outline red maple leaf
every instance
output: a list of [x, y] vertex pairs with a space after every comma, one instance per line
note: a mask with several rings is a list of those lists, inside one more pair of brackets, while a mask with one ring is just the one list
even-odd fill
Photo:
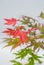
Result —
[[6, 29], [8, 30], [3, 31], [3, 33], [7, 33], [6, 34], [11, 36], [12, 34], [13, 36], [15, 32], [16, 31], [9, 28]]
[[5, 33], [9, 35], [14, 37], [15, 38], [19, 36], [22, 43], [26, 42], [25, 41], [25, 40], [29, 40], [28, 36], [27, 35], [28, 33], [17, 28], [18, 29], [14, 30], [7, 28], [8, 29], [3, 32], [4, 33]]
[[22, 43], [26, 42], [25, 41], [25, 40], [29, 40], [28, 36], [27, 35], [28, 33], [19, 29], [16, 29], [16, 30], [13, 36], [14, 36], [14, 38], [18, 36], [19, 36]]
[[13, 36], [13, 38], [15, 38], [19, 36], [22, 43], [26, 42], [25, 41], [25, 40], [29, 40], [28, 35], [27, 37], [28, 33], [29, 33], [33, 30], [36, 30], [36, 28], [32, 28], [27, 31], [29, 32], [26, 32], [19, 29], [21, 28], [16, 28], [16, 30], [14, 30], [7, 28], [8, 29], [3, 32], [4, 33], [5, 33], [11, 36]]
[[9, 19], [3, 19], [7, 22], [4, 24], [9, 25], [13, 25], [13, 26], [20, 20], [14, 19], [16, 18], [13, 18]]

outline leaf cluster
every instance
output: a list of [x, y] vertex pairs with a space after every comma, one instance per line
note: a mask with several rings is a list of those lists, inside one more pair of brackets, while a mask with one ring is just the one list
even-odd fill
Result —
[[[15, 30], [14, 32], [15, 34], [12, 33], [12, 35], [16, 35], [16, 37], [14, 38], [13, 37], [12, 38], [10, 37], [10, 38], [6, 38], [4, 39], [4, 42], [7, 42], [7, 45], [5, 47], [7, 47], [7, 46], [12, 46], [12, 49], [14, 49], [19, 46], [23, 43], [20, 41], [23, 40], [24, 42], [28, 44], [29, 43], [29, 45], [26, 48], [22, 49], [16, 53], [14, 53], [16, 55], [16, 59], [21, 59], [22, 60], [25, 59], [26, 56], [29, 55], [30, 57], [28, 58], [28, 63], [25, 64], [25, 65], [35, 65], [35, 61], [38, 61], [39, 63], [41, 63], [41, 61], [40, 58], [42, 58], [41, 56], [38, 56], [37, 54], [35, 54], [35, 52], [37, 49], [40, 50], [40, 48], [44, 50], [44, 42], [41, 42], [39, 41], [38, 43], [36, 40], [38, 40], [38, 39], [44, 39], [44, 24], [41, 25], [38, 21], [39, 21], [31, 17], [28, 17], [28, 16], [22, 16], [22, 20], [19, 20], [19, 22], [21, 22], [22, 24], [21, 26], [15, 26], [15, 29], [14, 30]], [[22, 65], [23, 64], [17, 61], [17, 60], [11, 60], [11, 62], [13, 63], [13, 65]], [[39, 30], [40, 33], [40, 35], [39, 34], [38, 35], [36, 34], [36, 30], [33, 31], [33, 30], [31, 32], [29, 31], [30, 28], [36, 28], [37, 30]], [[44, 13], [42, 11], [39, 16], [40, 18], [44, 19]], [[19, 34], [20, 35], [20, 38], [19, 37], [17, 37], [17, 33], [21, 33]], [[28, 28], [28, 31], [26, 31], [27, 29], [25, 27], [26, 24]], [[13, 24], [15, 25], [15, 20]], [[16, 20], [16, 23], [17, 23], [17, 20]], [[10, 20], [9, 22], [11, 22]], [[22, 26], [24, 24], [24, 26]], [[18, 30], [17, 32], [16, 30]], [[22, 32], [22, 30], [24, 31]], [[6, 31], [8, 33], [8, 31]], [[27, 35], [27, 33], [29, 34]], [[26, 38], [26, 40], [24, 38]], [[16, 34], [15, 31], [16, 31]], [[19, 32], [19, 31], [21, 31]], [[27, 32], [25, 33], [25, 32]], [[25, 34], [23, 35], [23, 34]], [[21, 40], [20, 39], [21, 38]], [[13, 19], [12, 19], [13, 20]], [[12, 23], [11, 24], [12, 24]], [[13, 26], [14, 27], [14, 26]], [[24, 32], [24, 33], [23, 33]], [[21, 34], [22, 33], [22, 34]]]
[[[23, 49], [20, 51], [16, 53], [13, 53], [16, 55], [16, 59], [20, 59], [18, 58], [22, 59], [20, 60], [24, 59], [29, 53], [30, 57], [28, 59], [28, 63], [25, 63], [25, 65], [35, 65], [35, 61], [39, 61], [37, 62], [42, 63], [42, 61], [38, 58], [42, 58], [42, 57], [37, 55], [32, 52], [34, 51], [28, 48], [27, 49]], [[12, 61], [14, 61], [13, 59]], [[19, 65], [18, 63], [17, 65]]]

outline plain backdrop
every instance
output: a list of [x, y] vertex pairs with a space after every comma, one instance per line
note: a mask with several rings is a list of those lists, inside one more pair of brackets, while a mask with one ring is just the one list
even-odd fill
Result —
[[[2, 31], [7, 27], [5, 26], [4, 25], [4, 18], [10, 18], [14, 17], [19, 18], [23, 15], [25, 15], [33, 17], [37, 19], [42, 23], [44, 23], [44, 20], [43, 20], [39, 18], [38, 19], [38, 15], [42, 12], [44, 12], [44, 0], [0, 0], [0, 65], [12, 65], [12, 63], [8, 61], [11, 61], [9, 60], [14, 59], [14, 55], [12, 53], [15, 51], [17, 50], [15, 50], [11, 52], [10, 51], [10, 47], [6, 48], [3, 48], [3, 47], [6, 43], [3, 42], [3, 38], [6, 37], [5, 34], [2, 33]], [[42, 50], [41, 50], [39, 54], [44, 53]], [[43, 65], [44, 65], [44, 63], [42, 64]], [[39, 65], [38, 63], [37, 65]], [[44, 62], [44, 59], [43, 60]]]

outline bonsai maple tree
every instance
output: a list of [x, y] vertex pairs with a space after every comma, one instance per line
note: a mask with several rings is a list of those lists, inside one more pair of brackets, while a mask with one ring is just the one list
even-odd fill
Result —
[[[4, 19], [5, 20], [5, 25], [12, 26], [12, 28], [8, 28], [5, 31], [2, 32], [8, 35], [9, 37], [8, 38], [4, 38], [4, 42], [7, 42], [6, 46], [3, 47], [11, 46], [12, 48], [11, 48], [12, 51], [13, 49], [17, 48], [18, 46], [21, 46], [24, 45], [24, 48], [20, 49], [18, 52], [14, 53], [16, 55], [16, 58], [13, 60], [10, 61], [13, 62], [13, 65], [35, 65], [35, 61], [38, 61], [39, 63], [42, 63], [41, 59], [43, 56], [40, 56], [36, 53], [39, 52], [40, 48], [44, 50], [44, 42], [43, 39], [44, 39], [44, 24], [41, 24], [40, 22], [38, 22], [39, 21], [31, 17], [28, 17], [28, 16], [22, 16], [22, 18], [21, 19], [16, 19], [16, 18], [7, 19], [6, 18]], [[27, 63], [24, 64], [22, 64], [22, 62], [20, 62], [26, 58], [26, 56], [28, 55], [28, 58], [27, 58], [28, 60], [27, 60]], [[43, 18], [44, 19], [44, 14], [42, 12], [39, 17]], [[20, 59], [21, 61], [19, 62], [18, 59]], [[27, 45], [25, 46], [25, 45]], [[20, 23], [20, 24], [19, 24]], [[38, 33], [37, 33], [38, 32]], [[41, 41], [42, 40], [42, 41]]]

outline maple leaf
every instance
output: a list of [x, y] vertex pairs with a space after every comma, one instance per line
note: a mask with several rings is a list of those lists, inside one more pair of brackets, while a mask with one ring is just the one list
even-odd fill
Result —
[[6, 34], [11, 36], [12, 34], [13, 36], [15, 32], [16, 31], [9, 28], [6, 29], [8, 30], [3, 31], [3, 33], [7, 33]]
[[20, 38], [6, 38], [5, 37], [4, 42], [8, 42], [7, 43], [3, 48], [5, 47], [12, 46], [12, 49], [10, 50], [12, 50], [17, 47], [21, 45], [21, 43]]
[[7, 22], [4, 24], [9, 25], [13, 25], [14, 26], [18, 21], [18, 20], [14, 18], [8, 19], [5, 18], [4, 20]]
[[28, 36], [27, 35], [28, 33], [19, 29], [16, 29], [16, 33], [15, 31], [14, 36], [15, 37], [19, 36], [22, 43], [26, 42], [25, 41], [25, 40], [29, 40]]
[[[2, 32], [5, 33], [11, 36], [13, 36], [13, 38], [15, 38], [19, 36], [22, 43], [26, 42], [29, 41], [29, 39], [27, 35], [28, 33], [17, 28], [16, 30], [13, 30], [9, 28], [6, 28], [8, 29]], [[26, 41], [26, 40], [27, 40], [27, 41]]]
[[[13, 30], [9, 28], [6, 28], [8, 29], [3, 32], [4, 33], [5, 33], [11, 36], [13, 36], [13, 38], [15, 38], [19, 36], [22, 43], [26, 42], [29, 41], [29, 39], [27, 35], [28, 35], [28, 32], [23, 31], [18, 28], [15, 30]], [[36, 30], [36, 28], [32, 28], [28, 30], [30, 31], [29, 32], [33, 31], [31, 30]], [[27, 40], [27, 41], [26, 41], [26, 40]]]
[[29, 48], [27, 48], [29, 49], [26, 48], [22, 49], [19, 51], [13, 54], [17, 55], [16, 56], [16, 59], [20, 58], [23, 59], [29, 54], [30, 55], [32, 55], [33, 50]]

